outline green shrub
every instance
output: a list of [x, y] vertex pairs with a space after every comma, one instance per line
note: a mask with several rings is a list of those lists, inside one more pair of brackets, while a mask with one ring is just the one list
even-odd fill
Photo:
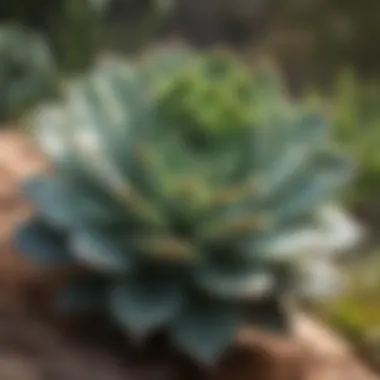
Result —
[[103, 30], [103, 18], [104, 14], [101, 2], [103, 0], [14, 0], [0, 3], [0, 22], [14, 22], [24, 26], [42, 35], [48, 43], [56, 61], [60, 67], [65, 72], [80, 72], [88, 68], [93, 62], [101, 46], [101, 41]]
[[350, 195], [350, 200], [355, 204], [360, 204], [365, 203], [370, 204], [376, 200], [380, 191], [380, 152], [379, 148], [380, 136], [380, 83], [369, 84], [360, 82], [352, 71], [344, 71], [340, 77], [337, 83], [333, 99], [332, 98], [335, 118], [335, 130], [337, 141], [339, 141], [344, 149], [356, 158], [358, 165], [358, 175], [352, 188]]
[[57, 79], [55, 66], [49, 51], [45, 43], [41, 38], [30, 31], [15, 24], [8, 24], [0, 27], [0, 122], [4, 123], [13, 121], [21, 116], [34, 105], [40, 101], [56, 94], [57, 92]]

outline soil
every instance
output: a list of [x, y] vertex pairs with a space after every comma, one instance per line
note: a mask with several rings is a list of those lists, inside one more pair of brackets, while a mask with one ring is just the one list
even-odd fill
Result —
[[18, 189], [21, 180], [36, 172], [48, 170], [45, 160], [25, 135], [19, 132], [5, 130], [0, 133], [0, 244], [0, 380], [11, 380], [183, 380], [191, 379], [234, 380], [374, 380], [380, 377], [368, 371], [352, 353], [348, 345], [327, 328], [302, 313], [294, 313], [294, 335], [292, 339], [273, 337], [248, 328], [241, 330], [237, 338], [237, 349], [226, 356], [215, 372], [206, 372], [185, 361], [178, 353], [172, 351], [159, 339], [151, 341], [144, 350], [133, 347], [117, 332], [108, 329], [101, 320], [84, 316], [74, 321], [56, 317], [49, 307], [50, 296], [65, 278], [65, 273], [48, 273], [27, 263], [11, 246], [11, 230], [33, 210], [21, 199]]

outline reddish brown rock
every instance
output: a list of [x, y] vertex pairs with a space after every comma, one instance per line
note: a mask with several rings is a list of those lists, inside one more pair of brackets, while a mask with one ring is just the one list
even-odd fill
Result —
[[[49, 167], [47, 162], [28, 136], [18, 131], [1, 130], [0, 135], [0, 310], [10, 309], [22, 306], [26, 293], [31, 293], [36, 286], [45, 291], [50, 292], [53, 288], [53, 284], [60, 281], [60, 276], [50, 274], [26, 261], [20, 254], [13, 249], [11, 237], [15, 227], [27, 217], [32, 211], [30, 205], [21, 197], [19, 189], [22, 180], [34, 174], [48, 171]], [[48, 286], [37, 286], [47, 282]]]

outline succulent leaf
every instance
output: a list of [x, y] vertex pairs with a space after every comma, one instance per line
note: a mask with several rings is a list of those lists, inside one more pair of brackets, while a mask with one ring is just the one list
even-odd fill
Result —
[[91, 199], [80, 193], [77, 188], [57, 178], [39, 177], [35, 177], [26, 181], [23, 186], [23, 191], [42, 215], [56, 225], [65, 228], [72, 228], [75, 226], [79, 226], [87, 222], [93, 224], [106, 223], [114, 219], [114, 213], [102, 204]]
[[307, 172], [295, 179], [286, 186], [284, 186], [276, 193], [272, 196], [275, 203], [276, 214], [282, 218], [290, 218], [294, 215], [301, 215], [315, 209], [326, 197], [333, 198], [338, 190], [349, 180], [353, 172], [353, 167], [350, 161], [341, 157], [333, 156], [329, 154], [326, 154], [317, 156], [314, 163], [310, 165]]
[[74, 234], [70, 242], [70, 246], [74, 257], [82, 264], [97, 271], [114, 274], [124, 274], [131, 270], [133, 263], [133, 259], [130, 244], [124, 239], [117, 238], [103, 234], [102, 235], [96, 230], [91, 231], [79, 231]]
[[239, 310], [220, 306], [220, 304], [214, 304], [210, 302], [206, 304], [192, 305], [185, 309], [183, 314], [172, 327], [172, 332], [173, 340], [177, 346], [192, 357], [201, 362], [209, 364], [218, 360], [226, 351], [234, 340], [239, 327], [243, 321], [243, 317]]
[[17, 229], [13, 238], [15, 248], [21, 253], [25, 255], [33, 262], [44, 267], [51, 268], [65, 266], [73, 263], [73, 260], [69, 250], [65, 243], [65, 238], [61, 233], [56, 231], [39, 219], [30, 219], [21, 224], [18, 229]]
[[301, 294], [309, 299], [333, 299], [344, 290], [345, 282], [344, 276], [339, 271], [336, 267], [322, 260], [315, 259], [309, 261], [307, 260], [303, 263], [300, 276], [300, 281], [304, 284], [299, 287]]
[[117, 285], [112, 291], [110, 295], [110, 308], [111, 312], [116, 319], [123, 327], [129, 331], [133, 331], [134, 334], [144, 336], [152, 330], [164, 327], [172, 322], [180, 313], [183, 301], [181, 291], [177, 284], [161, 279], [152, 283], [152, 281], [145, 278], [139, 279], [134, 278], [124, 284]]
[[215, 265], [200, 272], [199, 276], [197, 278], [197, 283], [205, 292], [210, 294], [215, 297], [222, 299], [240, 301], [248, 301], [252, 302], [266, 295], [272, 291], [274, 283], [274, 279], [270, 271], [259, 267], [254, 270], [250, 268], [248, 271], [246, 266], [238, 268], [233, 268], [232, 266], [219, 268]]

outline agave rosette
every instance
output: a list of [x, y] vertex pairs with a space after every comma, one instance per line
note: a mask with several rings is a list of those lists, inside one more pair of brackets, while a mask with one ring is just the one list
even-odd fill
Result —
[[187, 52], [166, 53], [134, 67], [120, 64], [102, 66], [68, 88], [65, 102], [36, 112], [37, 137], [57, 169], [53, 176], [29, 179], [24, 186], [24, 192], [37, 209], [37, 215], [19, 228], [16, 238], [17, 247], [37, 261], [52, 266], [79, 264], [94, 273], [89, 282], [83, 278], [69, 287], [63, 299], [72, 305], [106, 307], [121, 325], [134, 334], [143, 335], [164, 327], [179, 347], [197, 358], [208, 361], [217, 359], [233, 341], [237, 330], [242, 324], [253, 323], [261, 327], [279, 329], [287, 325], [279, 306], [282, 294], [294, 291], [297, 281], [294, 271], [308, 253], [301, 250], [307, 246], [295, 237], [319, 230], [318, 211], [352, 175], [352, 164], [329, 149], [328, 123], [322, 115], [288, 103], [275, 77], [264, 71], [252, 76], [245, 69], [225, 55], [197, 56]]

